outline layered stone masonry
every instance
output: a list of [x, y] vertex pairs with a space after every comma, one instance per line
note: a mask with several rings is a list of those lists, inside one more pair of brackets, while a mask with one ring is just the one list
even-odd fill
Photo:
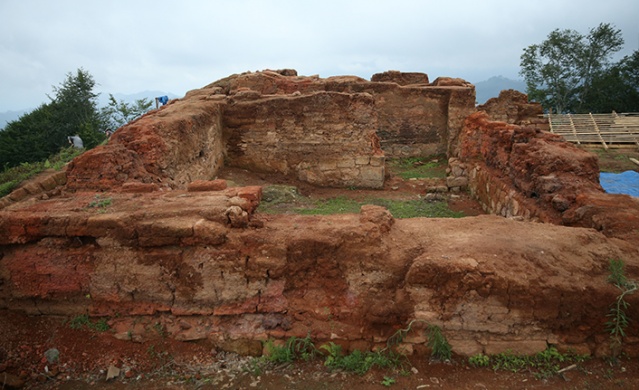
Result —
[[[69, 202], [62, 199], [0, 212], [0, 242], [3, 251], [0, 266], [0, 307], [35, 314], [71, 316], [86, 313], [107, 319], [116, 338], [142, 342], [157, 335], [157, 328], [179, 340], [207, 340], [220, 349], [259, 355], [261, 340], [311, 336], [317, 343], [332, 341], [351, 349], [367, 350], [384, 344], [398, 329], [413, 321], [414, 327], [401, 348], [406, 352], [426, 353], [426, 325], [439, 325], [457, 354], [469, 355], [515, 351], [535, 353], [544, 350], [550, 344], [582, 353], [605, 354], [608, 336], [602, 324], [618, 291], [606, 281], [607, 256], [622, 256], [623, 248], [594, 230], [522, 223], [490, 215], [464, 219], [417, 219], [395, 220], [383, 207], [364, 206], [359, 215], [313, 216], [270, 216], [264, 220], [252, 213], [260, 197], [259, 188], [234, 188], [206, 191], [223, 184], [199, 182], [189, 192], [149, 193], [143, 210], [135, 211], [136, 194], [116, 194], [108, 206], [86, 207], [96, 196], [88, 193]], [[623, 349], [631, 356], [639, 354], [639, 343], [628, 338]], [[631, 305], [636, 305], [638, 297], [627, 297]], [[572, 248], [570, 257], [564, 254], [566, 246]], [[580, 280], [578, 288], [571, 281]]]

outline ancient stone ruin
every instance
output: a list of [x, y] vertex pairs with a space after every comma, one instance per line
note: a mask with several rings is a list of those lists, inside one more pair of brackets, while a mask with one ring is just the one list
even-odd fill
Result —
[[[311, 336], [315, 341], [334, 341], [349, 350], [374, 348], [413, 320], [413, 329], [400, 348], [406, 353], [426, 351], [425, 325], [439, 325], [456, 353], [466, 355], [512, 351], [535, 353], [551, 345], [587, 354], [608, 355], [610, 344], [605, 322], [618, 290], [607, 282], [610, 259], [623, 259], [630, 279], [639, 277], [639, 204], [635, 197], [605, 194], [599, 185], [596, 157], [542, 130], [541, 107], [508, 93], [476, 109], [474, 87], [461, 79], [439, 78], [431, 83], [425, 74], [390, 71], [373, 76], [371, 82], [357, 77], [303, 77], [291, 70], [236, 74], [189, 93], [117, 130], [108, 143], [77, 157], [65, 171], [30, 182], [0, 201], [0, 308], [38, 315], [88, 315], [107, 317], [116, 338], [139, 341], [151, 336], [153, 324], [160, 324], [169, 336], [182, 341], [207, 340], [220, 348], [247, 354], [261, 354], [263, 340]], [[448, 188], [470, 191], [490, 215], [457, 219], [395, 219], [384, 207], [364, 206], [359, 214], [312, 216], [259, 214], [262, 187], [229, 187], [224, 180], [214, 180], [222, 165], [285, 175], [320, 186], [384, 187], [386, 157], [440, 154], [449, 156]], [[639, 320], [626, 329], [624, 352], [639, 356]], [[638, 296], [628, 296], [632, 308], [639, 304]]]

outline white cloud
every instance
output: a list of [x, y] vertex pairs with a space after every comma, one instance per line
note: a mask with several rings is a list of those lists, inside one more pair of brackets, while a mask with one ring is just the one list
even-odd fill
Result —
[[584, 34], [600, 23], [613, 23], [626, 37], [625, 55], [639, 48], [639, 31], [636, 23], [639, 7], [637, 0], [584, 1], [564, 0], [530, 2], [458, 0], [443, 2], [416, 0], [329, 0], [310, 2], [296, 0], [172, 1], [117, 0], [98, 2], [74, 0], [8, 0], [0, 3], [0, 111], [34, 107], [46, 101], [52, 85], [60, 85], [66, 74], [82, 67], [92, 74], [103, 93], [132, 93], [147, 90], [162, 90], [180, 95], [233, 73], [271, 68], [294, 68], [304, 75], [319, 74], [323, 77], [346, 74], [368, 78], [374, 73], [391, 69], [426, 72], [433, 79], [439, 76], [462, 77], [474, 82], [496, 75], [517, 78], [520, 54], [527, 45], [541, 42], [553, 29], [574, 29]]

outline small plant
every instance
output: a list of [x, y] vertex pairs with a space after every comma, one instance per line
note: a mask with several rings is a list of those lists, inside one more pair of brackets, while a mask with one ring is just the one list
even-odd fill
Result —
[[157, 333], [160, 337], [165, 338], [167, 337], [166, 331], [163, 325], [159, 322], [156, 322], [153, 324], [153, 328]]
[[547, 379], [557, 374], [560, 370], [560, 363], [568, 363], [583, 362], [586, 357], [570, 353], [566, 354], [562, 354], [555, 347], [550, 347], [543, 351], [531, 356], [516, 355], [509, 351], [488, 357], [483, 355], [476, 355], [478, 358], [473, 361], [478, 362], [492, 364], [493, 370], [505, 370], [515, 373], [524, 370], [532, 371], [536, 379]]
[[72, 329], [81, 329], [84, 327], [88, 327], [91, 322], [90, 321], [88, 315], [79, 315], [72, 318], [69, 323], [69, 327]]
[[414, 157], [395, 159], [390, 159], [388, 163], [390, 171], [406, 180], [417, 178], [442, 178], [446, 176], [447, 159], [443, 156], [429, 156], [427, 157]]
[[396, 380], [392, 377], [384, 376], [384, 378], [381, 383], [384, 386], [389, 387], [396, 383]]
[[99, 195], [95, 195], [95, 200], [89, 203], [87, 207], [92, 208], [97, 208], [104, 209], [113, 203], [111, 198], [103, 198]]
[[100, 332], [104, 332], [109, 330], [110, 328], [105, 318], [103, 318], [95, 322], [91, 321], [88, 315], [84, 314], [85, 315], [79, 315], [72, 318], [69, 323], [69, 327], [73, 329], [80, 329], [85, 328], [96, 331]]
[[243, 370], [250, 373], [251, 375], [256, 377], [261, 375], [262, 373], [262, 369], [261, 365], [262, 361], [260, 358], [253, 358], [248, 361], [248, 364], [243, 367]]
[[109, 330], [110, 328], [106, 320], [107, 319], [102, 318], [96, 322], [89, 326], [93, 329], [99, 332], [105, 332]]
[[625, 265], [621, 259], [611, 259], [609, 265], [609, 271], [608, 282], [612, 284], [621, 291], [611, 306], [609, 314], [607, 316], [611, 319], [606, 323], [606, 327], [610, 334], [612, 358], [616, 359], [621, 349], [624, 337], [626, 336], [625, 331], [629, 324], [629, 319], [626, 314], [629, 304], [625, 299], [626, 296], [632, 294], [637, 291], [638, 285], [636, 281], [632, 280], [628, 280], [625, 274]]
[[428, 341], [427, 345], [431, 350], [431, 356], [438, 360], [450, 360], [452, 353], [452, 349], [450, 345], [446, 339], [443, 335], [440, 328], [435, 325], [428, 325], [427, 329], [428, 333]]
[[373, 367], [384, 368], [394, 367], [399, 365], [399, 361], [397, 357], [388, 350], [373, 352], [363, 352], [356, 350], [346, 356], [342, 354], [341, 346], [331, 342], [321, 346], [320, 349], [324, 349], [327, 353], [326, 359], [324, 365], [332, 369], [338, 369], [363, 375]]
[[490, 357], [486, 355], [480, 353], [480, 354], [475, 355], [468, 358], [469, 364], [474, 367], [488, 367], [490, 364]]
[[302, 359], [308, 361], [318, 354], [318, 352], [311, 340], [309, 334], [304, 338], [290, 337], [283, 346], [275, 346], [272, 340], [266, 340], [265, 347], [268, 352], [267, 356], [265, 356], [266, 360], [273, 363], [288, 363], [298, 359]]

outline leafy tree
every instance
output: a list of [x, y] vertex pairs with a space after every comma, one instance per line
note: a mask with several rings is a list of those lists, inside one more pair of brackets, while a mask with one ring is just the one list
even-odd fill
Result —
[[109, 101], [108, 106], [101, 108], [101, 114], [105, 121], [108, 128], [114, 130], [139, 117], [148, 111], [152, 106], [153, 102], [149, 99], [139, 99], [134, 102], [136, 103], [127, 103], [121, 100], [117, 101], [113, 95], [109, 93]]
[[100, 144], [105, 138], [102, 119], [97, 108], [97, 95], [92, 91], [96, 84], [93, 78], [86, 70], [78, 69], [75, 75], [69, 73], [65, 81], [58, 87], [54, 87], [55, 97], [52, 103], [56, 110], [56, 141], [66, 146], [67, 142], [67, 136], [78, 135], [83, 139], [85, 148], [90, 149]]
[[594, 78], [591, 89], [584, 93], [584, 100], [588, 102], [588, 107], [591, 112], [639, 112], [639, 51], [635, 51], [632, 55], [624, 57], [620, 62], [611, 66], [609, 70], [600, 74]]
[[54, 87], [54, 97], [50, 97], [50, 103], [43, 104], [35, 110], [21, 117], [16, 121], [10, 122], [0, 134], [0, 168], [17, 166], [25, 162], [34, 162], [43, 160], [69, 145], [67, 137], [78, 134], [83, 140], [85, 148], [92, 148], [102, 142], [106, 138], [101, 130], [104, 126], [96, 105], [96, 95], [93, 91], [95, 82], [90, 74], [79, 68], [75, 74], [69, 73], [59, 87]]
[[545, 107], [557, 112], [582, 112], [591, 110], [590, 103], [587, 98], [592, 96], [595, 84], [609, 71], [611, 63], [611, 56], [622, 48], [624, 42], [620, 30], [615, 29], [609, 24], [600, 24], [597, 28], [591, 29], [588, 35], [584, 36], [573, 30], [561, 30], [557, 29], [551, 32], [546, 40], [539, 44], [532, 45], [524, 49], [520, 64], [521, 68], [520, 73], [526, 81], [528, 94], [530, 98], [539, 102]]

